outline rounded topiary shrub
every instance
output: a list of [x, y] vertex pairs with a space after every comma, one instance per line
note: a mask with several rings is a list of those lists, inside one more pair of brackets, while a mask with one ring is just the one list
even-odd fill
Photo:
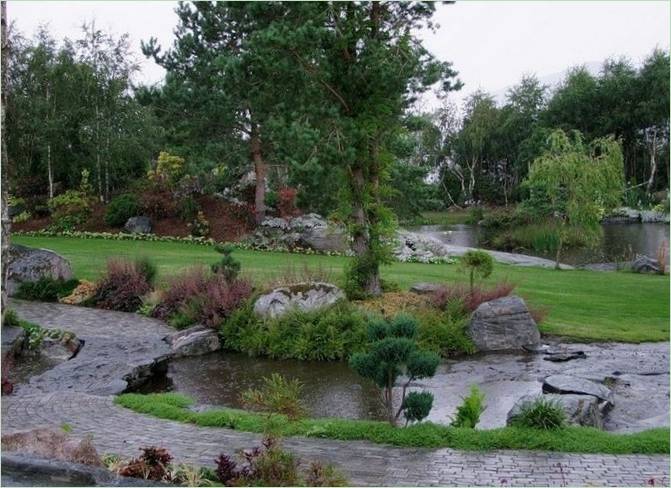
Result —
[[141, 207], [138, 198], [132, 194], [123, 194], [112, 199], [107, 208], [105, 216], [105, 221], [109, 226], [119, 227], [123, 226], [129, 218], [136, 216], [140, 213]]

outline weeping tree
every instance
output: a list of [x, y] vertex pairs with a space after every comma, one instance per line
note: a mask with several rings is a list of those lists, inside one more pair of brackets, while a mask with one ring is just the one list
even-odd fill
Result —
[[529, 190], [529, 198], [522, 203], [537, 218], [554, 226], [555, 232], [554, 247], [556, 266], [559, 270], [561, 253], [570, 232], [579, 232], [589, 243], [598, 240], [601, 231], [600, 222], [609, 211], [619, 205], [624, 187], [623, 174], [623, 157], [619, 142], [611, 138], [596, 139], [590, 144], [585, 143], [580, 133], [576, 131], [568, 134], [561, 130], [553, 131], [548, 140], [549, 149], [533, 162], [525, 183]]

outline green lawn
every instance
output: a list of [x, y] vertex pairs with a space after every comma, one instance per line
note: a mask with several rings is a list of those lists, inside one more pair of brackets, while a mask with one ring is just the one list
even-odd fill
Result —
[[[636, 453], [657, 454], [669, 454], [669, 428], [660, 428], [632, 434], [615, 434], [588, 427], [570, 427], [554, 430], [509, 427], [487, 430], [456, 428], [425, 422], [404, 428], [395, 428], [385, 422], [342, 419], [338, 418], [304, 419], [292, 422], [282, 415], [273, 415], [272, 431], [282, 436], [314, 437], [347, 440], [361, 440], [406, 447], [448, 447], [458, 449], [486, 451], [496, 449], [525, 449], [567, 452], [624, 454]], [[130, 393], [118, 396], [114, 402], [134, 411], [165, 419], [195, 424], [204, 427], [220, 427], [249, 432], [263, 432], [269, 427], [267, 414], [222, 408], [197, 412], [187, 409], [194, 401], [185, 395], [171, 393], [142, 395]]]
[[[533, 305], [546, 307], [550, 313], [541, 327], [542, 332], [570, 337], [579, 340], [605, 340], [635, 342], [650, 341], [666, 341], [669, 337], [669, 276], [647, 275], [619, 272], [561, 271], [539, 268], [519, 267], [497, 264], [492, 275], [486, 282], [491, 284], [505, 279], [517, 285], [517, 291]], [[198, 264], [211, 264], [221, 257], [210, 247], [184, 243], [45, 237], [13, 236], [13, 242], [30, 246], [52, 249], [70, 260], [77, 278], [95, 279], [104, 268], [106, 259], [113, 256], [133, 257], [148, 256], [158, 265], [160, 278], [174, 274], [187, 267]], [[341, 279], [342, 269], [348, 258], [339, 257], [239, 250], [234, 254], [242, 263], [243, 271], [260, 281], [278, 274], [288, 267], [318, 266], [331, 271], [337, 280]], [[466, 278], [456, 265], [401, 263], [394, 263], [382, 269], [383, 278], [397, 283], [405, 289], [417, 281], [465, 282]]]

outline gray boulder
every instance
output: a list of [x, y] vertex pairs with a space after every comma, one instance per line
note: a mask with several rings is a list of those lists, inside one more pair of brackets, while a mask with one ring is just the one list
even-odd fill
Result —
[[437, 283], [424, 282], [420, 282], [412, 285], [409, 290], [412, 293], [423, 295], [429, 295], [434, 293], [443, 287], [444, 285]]
[[[548, 394], [539, 397], [556, 402], [564, 409], [569, 424], [587, 426], [603, 429], [603, 425], [605, 409], [603, 403], [597, 397], [590, 395], [564, 394]], [[507, 416], [507, 425], [511, 425], [512, 421], [520, 412], [523, 405], [530, 403], [539, 398], [538, 396], [527, 395], [520, 398], [509, 412]]]
[[152, 232], [152, 226], [151, 221], [149, 217], [143, 216], [130, 217], [124, 226], [124, 231], [130, 233], [137, 233], [148, 234]]
[[641, 222], [648, 223], [669, 223], [670, 219], [669, 214], [660, 211], [652, 210], [642, 210], [640, 213]]
[[168, 342], [170, 343], [173, 356], [177, 357], [196, 356], [205, 354], [219, 350], [221, 346], [217, 331], [202, 325], [198, 325], [184, 330], [170, 336]]
[[631, 271], [638, 273], [660, 273], [660, 266], [658, 261], [647, 256], [643, 255], [639, 255], [631, 262]]
[[540, 345], [540, 335], [537, 325], [529, 312], [523, 299], [516, 296], [509, 296], [486, 302], [481, 304], [474, 312], [468, 327], [468, 332], [476, 348], [481, 351], [492, 351], [519, 350]]
[[641, 221], [641, 214], [638, 210], [627, 207], [621, 207], [613, 210], [604, 220], [604, 222], [613, 223], [633, 223]]
[[275, 289], [268, 293], [260, 296], [254, 304], [254, 313], [261, 317], [273, 318], [281, 316], [293, 309], [297, 309], [305, 311], [315, 310], [332, 305], [338, 301], [345, 298], [344, 292], [336, 286], [328, 283], [315, 282], [317, 283], [303, 283]]
[[67, 280], [73, 277], [72, 270], [70, 264], [66, 259], [52, 251], [45, 249], [39, 249], [18, 245], [11, 245], [9, 251], [9, 258], [7, 268], [7, 292], [11, 297], [17, 292], [21, 283], [26, 282], [35, 282], [42, 278], [49, 277], [55, 279], [62, 279]]
[[348, 236], [345, 228], [328, 221], [316, 213], [311, 213], [302, 216], [286, 219], [274, 217], [268, 217], [260, 224], [255, 232], [249, 239], [250, 243], [259, 248], [266, 249], [284, 248], [292, 249], [297, 247], [311, 249], [321, 252], [346, 252], [348, 248]]
[[544, 393], [572, 394], [583, 395], [590, 395], [598, 398], [599, 400], [612, 403], [612, 391], [606, 386], [591, 380], [574, 376], [561, 374], [548, 376], [544, 381], [542, 387]]

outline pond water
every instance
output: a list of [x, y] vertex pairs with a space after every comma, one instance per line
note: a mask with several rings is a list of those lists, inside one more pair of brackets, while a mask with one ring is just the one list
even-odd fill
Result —
[[[541, 393], [543, 379], [552, 374], [570, 374], [600, 381], [611, 377], [615, 405], [606, 418], [606, 429], [617, 431], [634, 431], [652, 427], [669, 425], [669, 344], [594, 344], [565, 346], [570, 350], [583, 350], [588, 357], [563, 363], [545, 361], [542, 354], [486, 354], [442, 362], [434, 378], [420, 381], [418, 386], [433, 393], [435, 398], [429, 420], [447, 425], [472, 384], [478, 385], [485, 394], [487, 407], [478, 427], [493, 428], [505, 425], [507, 414], [517, 399], [525, 395]], [[288, 378], [296, 378], [304, 384], [303, 400], [311, 417], [339, 417], [359, 419], [384, 419], [384, 414], [375, 386], [358, 376], [342, 362], [307, 362], [253, 358], [237, 353], [218, 352], [199, 357], [173, 360], [168, 369], [170, 389], [190, 395], [201, 405], [215, 405], [243, 408], [239, 397], [244, 390], [261, 386], [263, 377], [277, 372]], [[154, 387], [153, 391], [166, 389], [166, 385]]]
[[[632, 259], [635, 254], [643, 254], [654, 258], [661, 243], [669, 243], [669, 225], [661, 223], [609, 223], [602, 224], [603, 236], [600, 242], [592, 249], [570, 249], [563, 252], [562, 262], [574, 265], [589, 264], [607, 262], [619, 262]], [[449, 244], [461, 246], [478, 247], [482, 230], [478, 225], [459, 224], [449, 226], [435, 225], [413, 226], [407, 230], [431, 236]], [[531, 251], [524, 251], [523, 253], [545, 258], [554, 259], [552, 255]]]

